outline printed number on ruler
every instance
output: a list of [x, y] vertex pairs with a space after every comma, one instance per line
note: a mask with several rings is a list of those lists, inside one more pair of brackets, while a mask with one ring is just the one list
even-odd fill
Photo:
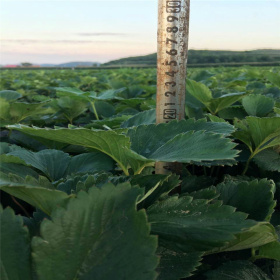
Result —
[[[175, 1], [170, 1], [166, 0], [166, 6], [167, 18], [166, 16], [167, 23], [166, 34], [167, 32], [166, 44], [167, 48], [166, 53], [168, 58], [165, 62], [165, 65], [172, 67], [172, 71], [165, 72], [166, 78], [165, 86], [170, 89], [164, 93], [166, 97], [172, 100], [172, 97], [176, 98], [176, 76], [178, 73], [178, 69], [175, 68], [178, 66], [177, 58], [178, 52], [178, 43], [176, 40], [176, 35], [179, 29], [176, 25], [180, 19], [175, 15], [181, 11], [181, 0]], [[168, 122], [171, 120], [176, 119], [177, 113], [177, 109], [171, 109], [170, 106], [175, 106], [175, 103], [169, 102], [164, 105], [169, 109], [164, 109], [163, 114], [163, 118]]]

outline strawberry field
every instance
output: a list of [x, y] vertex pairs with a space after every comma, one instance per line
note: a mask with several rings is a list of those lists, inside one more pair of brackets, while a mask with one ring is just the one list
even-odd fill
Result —
[[[156, 69], [80, 70], [1, 70], [0, 92], [1, 150], [1, 188], [1, 279], [22, 280], [114, 280], [177, 280], [181, 279], [200, 280], [280, 280], [280, 68], [253, 67], [221, 68], [189, 69], [186, 96], [186, 119], [156, 125]], [[182, 167], [180, 173], [155, 174], [155, 162], [179, 162]]]

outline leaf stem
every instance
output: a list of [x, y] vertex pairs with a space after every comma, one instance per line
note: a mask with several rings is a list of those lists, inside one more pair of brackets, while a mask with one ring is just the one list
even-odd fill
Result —
[[251, 257], [250, 259], [253, 263], [257, 258], [256, 253], [256, 249], [255, 248], [251, 248]]
[[186, 169], [185, 169], [188, 175], [188, 176], [192, 176], [191, 172], [187, 169], [187, 166]]
[[203, 166], [204, 175], [207, 176], [207, 171], [205, 166]]
[[247, 173], [249, 166], [250, 163], [253, 158], [259, 151], [255, 150], [251, 155], [247, 161], [245, 167], [245, 168], [242, 173], [242, 175], [245, 175]]
[[242, 173], [243, 176], [247, 173], [251, 159], [252, 158], [249, 158], [246, 163], [245, 167]]
[[96, 120], [99, 120], [99, 118], [95, 105], [95, 103], [96, 102], [92, 101], [90, 102], [95, 116]]
[[26, 209], [16, 200], [14, 196], [10, 195], [15, 204], [19, 206], [28, 218], [30, 218], [30, 216]]

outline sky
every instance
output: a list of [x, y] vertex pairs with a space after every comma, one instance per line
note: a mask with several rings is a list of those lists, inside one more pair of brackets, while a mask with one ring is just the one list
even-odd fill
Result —
[[[113, 0], [80, 0], [76, 1], [66, 0], [0, 0], [0, 64], [17, 64], [22, 62], [41, 63], [60, 63], [72, 61], [81, 61], [104, 62], [124, 57], [150, 54], [157, 51], [157, 0], [129, 0], [125, 1]], [[191, 0], [190, 26], [189, 49], [226, 50], [280, 49], [280, 0], [203, 0]]]

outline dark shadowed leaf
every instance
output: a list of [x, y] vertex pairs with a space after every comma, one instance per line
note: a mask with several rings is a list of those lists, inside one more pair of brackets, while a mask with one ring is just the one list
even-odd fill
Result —
[[145, 125], [150, 124], [154, 124], [156, 121], [156, 113], [154, 109], [150, 110], [149, 110], [141, 112], [135, 115], [131, 118], [125, 121], [121, 126], [121, 127], [125, 128], [142, 125], [145, 124]]
[[1, 280], [27, 280], [31, 279], [31, 262], [30, 245], [29, 234], [27, 228], [23, 226], [23, 221], [20, 216], [16, 216], [11, 208], [7, 208], [3, 210], [0, 204], [0, 225], [1, 239], [0, 237], [1, 245]]
[[67, 174], [78, 173], [85, 173], [89, 172], [102, 171], [102, 170], [107, 171], [114, 169], [114, 161], [110, 157], [103, 153], [97, 152], [93, 152], [91, 153], [87, 153], [78, 155], [71, 158], [69, 165], [66, 171]]
[[259, 153], [254, 157], [254, 161], [258, 166], [264, 170], [271, 171], [276, 171], [280, 172], [280, 153], [275, 150], [271, 148], [262, 151]]
[[210, 271], [206, 273], [207, 277], [208, 280], [230, 280], [228, 279], [235, 280], [272, 280], [269, 276], [262, 271], [259, 267], [248, 261], [232, 261], [234, 262], [230, 262], [226, 263], [218, 268], [218, 269]]
[[192, 275], [191, 273], [200, 265], [200, 261], [203, 253], [199, 252], [187, 253], [171, 251], [162, 247], [158, 247], [157, 253], [160, 257], [160, 262], [159, 266], [157, 270], [159, 274], [158, 280], [178, 280], [182, 278], [188, 277]]
[[43, 172], [50, 180], [55, 181], [61, 179], [64, 175], [69, 164], [71, 159], [68, 154], [58, 150], [43, 150], [39, 152], [34, 152], [24, 149], [20, 149], [22, 150], [17, 150], [9, 153], [9, 155], [13, 155], [25, 161], [25, 163]]
[[217, 186], [217, 190], [220, 194], [219, 200], [220, 198], [224, 204], [229, 205], [236, 207], [238, 211], [244, 212], [249, 214], [249, 218], [259, 221], [269, 221], [276, 205], [276, 201], [273, 200], [274, 198], [275, 185], [273, 181], [265, 179], [258, 180], [254, 180], [249, 182], [245, 181], [232, 180], [228, 180], [224, 183], [222, 183]]

